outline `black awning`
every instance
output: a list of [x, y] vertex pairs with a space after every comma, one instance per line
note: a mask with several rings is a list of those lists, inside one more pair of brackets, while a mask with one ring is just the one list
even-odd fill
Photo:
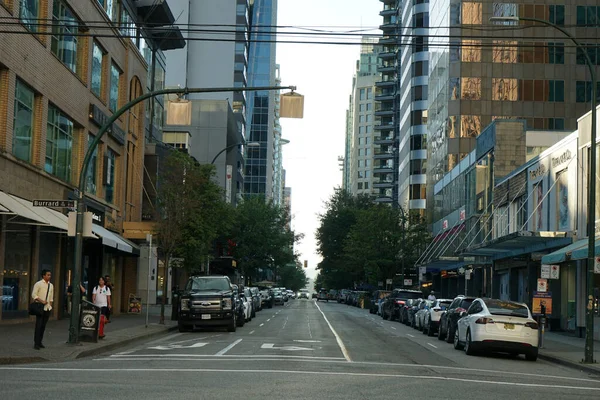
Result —
[[171, 10], [166, 0], [136, 0], [134, 3], [137, 9], [138, 16], [142, 18], [145, 24], [149, 26], [164, 26], [173, 24], [175, 20]]
[[164, 28], [147, 28], [146, 31], [148, 36], [147, 39], [153, 43], [152, 47], [164, 51], [179, 49], [186, 47], [186, 41], [178, 27], [166, 27]]
[[460, 254], [464, 255], [492, 257], [494, 259], [500, 259], [538, 251], [550, 249], [565, 246], [571, 243], [573, 239], [565, 232], [538, 232], [521, 231], [514, 232], [496, 239], [467, 248]]

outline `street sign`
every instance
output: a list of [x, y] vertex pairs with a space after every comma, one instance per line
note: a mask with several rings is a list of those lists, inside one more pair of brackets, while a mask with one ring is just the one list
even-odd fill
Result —
[[465, 273], [465, 278], [466, 280], [470, 280], [471, 278], [471, 271], [473, 270], [466, 270]]
[[532, 314], [537, 315], [542, 314], [541, 306], [543, 305], [545, 308], [546, 315], [552, 315], [552, 292], [534, 292], [533, 299]]
[[551, 266], [549, 265], [541, 265], [541, 273], [540, 277], [544, 279], [548, 279], [550, 278], [550, 274]]
[[404, 286], [412, 286], [412, 279], [404, 279]]
[[390, 285], [393, 284], [393, 279], [386, 279], [386, 284]]
[[64, 208], [75, 208], [75, 200], [33, 200], [33, 206], [36, 207], [43, 207]]
[[550, 274], [550, 279], [559, 279], [560, 275], [560, 266], [558, 265], [551, 265]]
[[547, 279], [538, 279], [537, 282], [537, 291], [540, 292], [547, 292]]
[[420, 267], [419, 268], [419, 274], [421, 275], [425, 275], [426, 273], [426, 268], [428, 267], [422, 266]]

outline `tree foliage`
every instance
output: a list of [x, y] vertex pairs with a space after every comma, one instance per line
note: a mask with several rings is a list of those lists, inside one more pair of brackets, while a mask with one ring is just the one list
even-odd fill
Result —
[[414, 265], [419, 255], [429, 241], [429, 236], [424, 222], [418, 214], [410, 214], [402, 209], [375, 203], [366, 196], [354, 196], [344, 191], [337, 191], [326, 204], [326, 211], [320, 215], [320, 225], [316, 233], [319, 254], [323, 257], [317, 268], [321, 271], [314, 286], [332, 289], [350, 288], [363, 284], [377, 285], [377, 283], [401, 275], [411, 276], [415, 274]]
[[295, 292], [303, 288], [307, 285], [308, 281], [305, 272], [302, 267], [300, 263], [290, 263], [281, 267], [279, 273], [280, 281], [280, 285], [286, 288], [290, 289]]

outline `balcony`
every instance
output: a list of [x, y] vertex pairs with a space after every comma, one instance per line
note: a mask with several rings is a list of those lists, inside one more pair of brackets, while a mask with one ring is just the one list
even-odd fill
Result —
[[395, 97], [395, 91], [393, 90], [389, 90], [375, 95], [375, 101], [380, 102], [389, 101], [393, 101]]
[[384, 33], [389, 32], [393, 30], [397, 30], [398, 28], [398, 24], [394, 22], [387, 22], [389, 23], [385, 23], [379, 26], [379, 29], [383, 31]]
[[388, 204], [393, 202], [393, 200], [391, 196], [379, 196], [375, 198], [375, 202], [380, 203]]
[[393, 45], [398, 43], [399, 38], [395, 36], [384, 36], [380, 38], [378, 43], [381, 45]]
[[377, 145], [391, 145], [394, 143], [394, 139], [393, 135], [389, 135], [391, 136], [377, 136], [373, 138], [374, 144]]
[[384, 73], [387, 72], [396, 72], [398, 67], [397, 64], [393, 63], [393, 64], [377, 66], [377, 71], [380, 72]]
[[376, 87], [391, 87], [395, 85], [397, 81], [395, 80], [389, 80], [385, 81], [382, 81], [376, 82]]
[[393, 51], [388, 51], [379, 53], [378, 56], [381, 59], [388, 59], [395, 58], [397, 54], [397, 50]]
[[381, 181], [377, 182], [377, 181], [373, 183], [373, 188], [382, 189], [387, 189], [394, 188], [392, 187], [396, 184], [392, 181]]
[[374, 159], [379, 160], [386, 160], [393, 159], [394, 157], [394, 153], [390, 151], [376, 151], [374, 154]]
[[393, 166], [385, 165], [384, 166], [380, 166], [373, 169], [373, 174], [384, 174], [393, 173], [394, 171], [394, 170]]
[[375, 111], [375, 116], [393, 116], [393, 115], [395, 111], [393, 107], [386, 107]]
[[386, 124], [375, 125], [374, 128], [377, 131], [384, 131], [393, 130], [394, 128], [394, 124], [395, 123], [391, 122]]
[[379, 15], [383, 17], [389, 16], [396, 15], [398, 11], [395, 7], [394, 5], [390, 6], [386, 6], [382, 11], [380, 11]]

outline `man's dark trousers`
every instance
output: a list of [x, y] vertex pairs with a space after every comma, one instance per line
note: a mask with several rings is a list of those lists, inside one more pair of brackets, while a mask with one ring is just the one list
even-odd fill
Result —
[[50, 311], [44, 311], [42, 316], [36, 316], [36, 321], [34, 339], [34, 344], [37, 346], [43, 345], [42, 344], [45, 328], [50, 316]]

